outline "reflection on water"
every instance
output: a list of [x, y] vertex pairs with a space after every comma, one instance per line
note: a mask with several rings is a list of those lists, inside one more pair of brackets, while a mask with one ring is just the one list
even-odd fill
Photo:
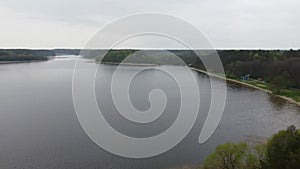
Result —
[[270, 93], [269, 97], [270, 95], [269, 99], [274, 105], [275, 106], [279, 109], [282, 109], [287, 103], [287, 101], [281, 98], [274, 95], [271, 95]]
[[[198, 164], [217, 145], [226, 141], [247, 141], [254, 144], [269, 136], [278, 130], [292, 124], [300, 128], [300, 109], [296, 106], [262, 92], [233, 84], [229, 84], [226, 105], [223, 117], [217, 130], [209, 140], [203, 144], [198, 144], [198, 138], [210, 104], [210, 88], [208, 76], [194, 72], [200, 87], [201, 98], [199, 114], [195, 125], [188, 136], [175, 148], [159, 156], [145, 159], [128, 159], [112, 155], [95, 145], [82, 130], [73, 107], [71, 86], [73, 69], [75, 59], [64, 57], [47, 62], [16, 64], [0, 65], [1, 86], [0, 91], [0, 165], [0, 169], [22, 168], [29, 169], [42, 168], [46, 169], [69, 168], [126, 168], [130, 169], [141, 168], [168, 168], [188, 164]], [[163, 116], [152, 124], [136, 126], [120, 116], [114, 106], [109, 93], [110, 81], [116, 66], [110, 65], [101, 65], [96, 81], [96, 94], [98, 103], [104, 111], [104, 115], [116, 130], [128, 135], [140, 137], [147, 137], [158, 134], [170, 126], [176, 117], [180, 100], [178, 100], [179, 92], [172, 79], [162, 72], [156, 70], [143, 72], [135, 79], [130, 88], [131, 101], [137, 109], [144, 110], [149, 107], [148, 94], [152, 89], [157, 88], [164, 90], [168, 98], [168, 104]], [[140, 68], [123, 66], [123, 73]], [[88, 62], [90, 67], [99, 66], [92, 62]]]

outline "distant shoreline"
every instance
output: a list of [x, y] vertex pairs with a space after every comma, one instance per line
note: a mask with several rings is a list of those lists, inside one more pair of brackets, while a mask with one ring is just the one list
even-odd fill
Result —
[[[229, 82], [230, 82], [242, 85], [256, 89], [269, 94], [280, 98], [285, 100], [290, 103], [294, 104], [298, 106], [300, 106], [300, 102], [298, 102], [289, 97], [284, 96], [275, 94], [272, 91], [265, 89], [259, 87], [248, 83], [239, 81], [237, 80], [224, 77], [214, 74], [208, 72], [197, 68], [191, 67], [189, 67], [193, 70], [207, 75], [213, 77], [228, 81]], [[161, 65], [153, 64], [148, 64], [130, 63], [126, 63], [108, 62], [100, 62], [102, 63], [97, 62], [95, 62], [99, 64], [116, 65], [134, 66], [159, 66]]]
[[96, 61], [97, 64], [101, 64], [114, 65], [121, 65], [136, 66], [160, 66], [156, 64], [152, 64], [140, 63], [124, 63], [110, 62], [98, 62]]
[[28, 60], [24, 61], [0, 61], [0, 64], [10, 64], [23, 63], [38, 62], [49, 61], [47, 60]]

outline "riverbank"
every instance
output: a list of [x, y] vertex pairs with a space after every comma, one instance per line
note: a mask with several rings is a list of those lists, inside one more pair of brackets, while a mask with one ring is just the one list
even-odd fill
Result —
[[[285, 96], [291, 98], [297, 102], [300, 102], [300, 89], [292, 88], [285, 88], [280, 90], [280, 95]], [[263, 88], [263, 89], [272, 91], [272, 88], [270, 84], [263, 81], [256, 80], [252, 79], [248, 80], [245, 81], [245, 82], [253, 85], [256, 86]]]
[[[253, 88], [267, 93], [283, 99], [289, 102], [290, 103], [296, 104], [296, 105], [300, 106], [300, 102], [297, 100], [300, 95], [300, 90], [298, 91], [293, 91], [295, 92], [299, 92], [299, 96], [293, 95], [288, 96], [284, 95], [282, 95], [274, 94], [271, 90], [269, 84], [266, 83], [262, 84], [264, 82], [255, 82], [250, 80], [246, 81], [242, 81], [229, 78], [228, 78], [214, 74], [204, 71], [200, 69], [195, 68], [191, 68], [191, 69], [208, 75], [214, 77], [219, 78], [225, 80], [229, 82], [231, 82], [239, 84]], [[284, 93], [285, 92], [288, 95], [287, 92], [293, 92], [292, 90], [284, 89], [282, 89]]]
[[[206, 71], [197, 68], [191, 67], [189, 67], [193, 70], [207, 75], [213, 77], [220, 79], [227, 80], [225, 81], [239, 84], [255, 89], [259, 90], [272, 95], [280, 98], [285, 100], [290, 103], [300, 106], [300, 102], [293, 98], [288, 96], [275, 94], [271, 91], [269, 86], [267, 85], [269, 84], [264, 84], [264, 87], [262, 84], [258, 83], [253, 83], [253, 81], [242, 81], [224, 77], [219, 75], [210, 73]], [[100, 64], [120, 65], [133, 66], [159, 66], [155, 64], [149, 64], [131, 63], [126, 63], [108, 62], [101, 62]], [[297, 98], [300, 97], [300, 96], [297, 96]], [[299, 89], [299, 93], [300, 95], [300, 91]], [[98, 61], [97, 63], [99, 63]], [[289, 92], [291, 92], [290, 90]], [[283, 90], [284, 92], [284, 89]]]

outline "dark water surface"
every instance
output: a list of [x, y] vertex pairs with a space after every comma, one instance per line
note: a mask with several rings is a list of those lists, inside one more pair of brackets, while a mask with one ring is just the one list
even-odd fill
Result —
[[[75, 58], [59, 58], [47, 62], [0, 65], [0, 169], [20, 168], [31, 169], [71, 169], [82, 168], [86, 169], [93, 168], [114, 169], [123, 168], [127, 169], [154, 168], [169, 168], [189, 164], [198, 164], [216, 145], [229, 141], [246, 141], [254, 144], [269, 136], [278, 130], [285, 129], [288, 125], [293, 124], [300, 128], [300, 109], [296, 106], [262, 92], [233, 84], [229, 83], [225, 110], [220, 124], [213, 136], [202, 145], [197, 142], [210, 102], [210, 91], [208, 78], [204, 75], [194, 72], [200, 87], [201, 99], [199, 114], [196, 123], [190, 133], [178, 146], [163, 154], [152, 158], [142, 159], [131, 159], [115, 156], [101, 149], [91, 141], [82, 129], [79, 123], [73, 106], [72, 95], [72, 76]], [[127, 135], [137, 137], [147, 137], [159, 134], [171, 126], [177, 115], [180, 101], [178, 88], [173, 79], [164, 73], [157, 70], [149, 70], [139, 74], [130, 87], [131, 103], [138, 109], [142, 111], [149, 109], [148, 95], [151, 90], [159, 88], [165, 92], [168, 98], [167, 106], [163, 115], [156, 121], [148, 125], [132, 124], [118, 114], [112, 102], [110, 94], [110, 81], [116, 66], [110, 65], [101, 65], [96, 78], [96, 92], [97, 100], [106, 119], [117, 130]], [[124, 75], [134, 69], [139, 69], [139, 66], [122, 66]], [[89, 62], [91, 67], [97, 66], [94, 62]]]

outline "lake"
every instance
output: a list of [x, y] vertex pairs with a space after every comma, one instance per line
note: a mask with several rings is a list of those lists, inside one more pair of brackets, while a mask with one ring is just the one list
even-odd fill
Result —
[[[203, 144], [198, 144], [198, 138], [210, 104], [210, 89], [209, 80], [207, 76], [197, 72], [193, 72], [198, 82], [201, 98], [199, 114], [195, 124], [191, 131], [181, 143], [166, 153], [155, 157], [143, 159], [129, 159], [110, 154], [98, 146], [85, 134], [78, 120], [74, 109], [72, 97], [72, 75], [76, 58], [72, 56], [66, 56], [45, 62], [10, 64], [4, 64], [0, 65], [0, 152], [0, 169], [18, 168], [31, 169], [49, 169], [68, 168], [72, 169], [89, 168], [117, 169], [170, 168], [190, 164], [198, 164], [213, 150], [216, 145], [229, 141], [246, 141], [252, 144], [258, 143], [279, 130], [283, 129], [292, 124], [300, 128], [300, 108], [283, 100], [260, 91], [235, 84], [228, 84], [227, 98], [224, 113], [218, 128], [210, 139]], [[113, 104], [110, 94], [110, 82], [117, 65], [98, 65], [93, 62], [86, 60], [90, 67], [100, 66], [96, 78], [96, 93], [97, 101], [107, 121], [109, 121], [113, 128], [127, 135], [137, 137], [147, 137], [159, 134], [171, 126], [177, 115], [180, 101], [178, 88], [173, 79], [166, 74], [158, 70], [147, 70], [137, 76], [130, 87], [130, 93], [132, 104], [138, 109], [142, 111], [149, 109], [148, 95], [151, 90], [157, 88], [161, 89], [167, 94], [168, 102], [164, 114], [158, 119], [152, 123], [145, 125], [130, 123], [120, 116]], [[135, 69], [140, 69], [140, 66], [122, 66], [122, 73], [126, 74]]]

